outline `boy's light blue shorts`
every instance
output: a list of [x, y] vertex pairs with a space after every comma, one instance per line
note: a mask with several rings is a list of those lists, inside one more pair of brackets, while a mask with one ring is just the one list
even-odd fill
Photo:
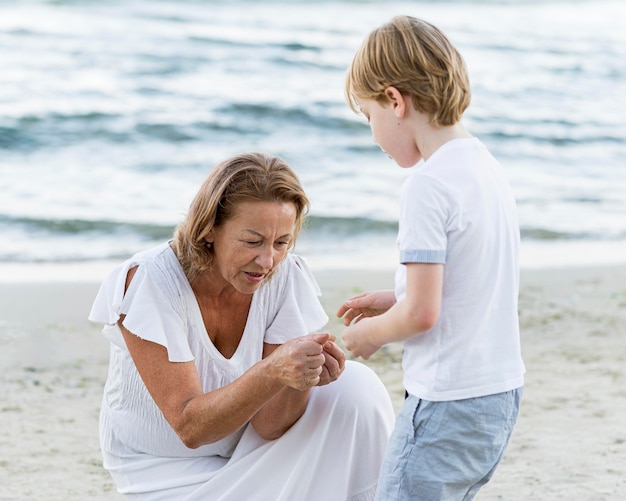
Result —
[[403, 408], [397, 417], [383, 464], [376, 497], [376, 501], [398, 501], [411, 500], [438, 501], [472, 500], [482, 486], [488, 482], [502, 458], [518, 416], [522, 392], [522, 387], [504, 393], [456, 401], [434, 402], [422, 400], [410, 395], [406, 399]]

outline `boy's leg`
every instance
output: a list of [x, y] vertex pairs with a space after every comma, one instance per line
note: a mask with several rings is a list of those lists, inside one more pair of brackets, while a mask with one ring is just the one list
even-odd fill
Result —
[[522, 392], [522, 388], [507, 392], [483, 397], [447, 402], [431, 402], [409, 396], [397, 418], [383, 465], [376, 499], [382, 501], [421, 500], [470, 500], [491, 477], [503, 455], [517, 418]]

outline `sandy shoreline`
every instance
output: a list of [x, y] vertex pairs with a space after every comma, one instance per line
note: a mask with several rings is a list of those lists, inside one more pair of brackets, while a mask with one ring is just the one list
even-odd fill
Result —
[[[477, 497], [481, 500], [554, 500], [558, 499], [601, 500], [626, 499], [626, 382], [626, 266], [523, 270], [520, 303], [523, 349], [528, 374], [520, 419], [505, 458], [493, 481]], [[28, 283], [0, 283], [0, 421], [0, 500], [45, 500], [119, 499], [107, 474], [101, 467], [97, 433], [99, 404], [107, 367], [107, 347], [97, 327], [85, 319], [98, 284], [90, 282], [32, 282]], [[332, 318], [327, 329], [340, 334], [341, 324], [333, 312], [344, 298], [363, 290], [392, 287], [392, 272], [368, 271], [321, 271], [315, 273], [324, 293], [323, 302]], [[400, 346], [389, 346], [367, 362], [380, 374], [398, 410], [402, 403]]]

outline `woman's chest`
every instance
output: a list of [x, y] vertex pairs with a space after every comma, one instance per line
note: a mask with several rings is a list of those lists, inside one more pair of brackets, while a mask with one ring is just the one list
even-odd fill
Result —
[[250, 312], [250, 301], [245, 303], [217, 306], [200, 305], [200, 312], [204, 329], [208, 338], [212, 344], [224, 358], [229, 359], [236, 353], [239, 346], [243, 339], [247, 324]]

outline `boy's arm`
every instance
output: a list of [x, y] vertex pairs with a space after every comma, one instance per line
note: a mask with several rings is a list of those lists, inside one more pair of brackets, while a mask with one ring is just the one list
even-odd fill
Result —
[[441, 304], [443, 277], [443, 264], [412, 263], [407, 265], [407, 282], [406, 297], [394, 305], [385, 313], [376, 317], [364, 318], [357, 323], [347, 328], [342, 335], [345, 347], [355, 356], [360, 356], [365, 359], [369, 358], [382, 346], [391, 342], [401, 341], [422, 333], [432, 328], [439, 318]]

